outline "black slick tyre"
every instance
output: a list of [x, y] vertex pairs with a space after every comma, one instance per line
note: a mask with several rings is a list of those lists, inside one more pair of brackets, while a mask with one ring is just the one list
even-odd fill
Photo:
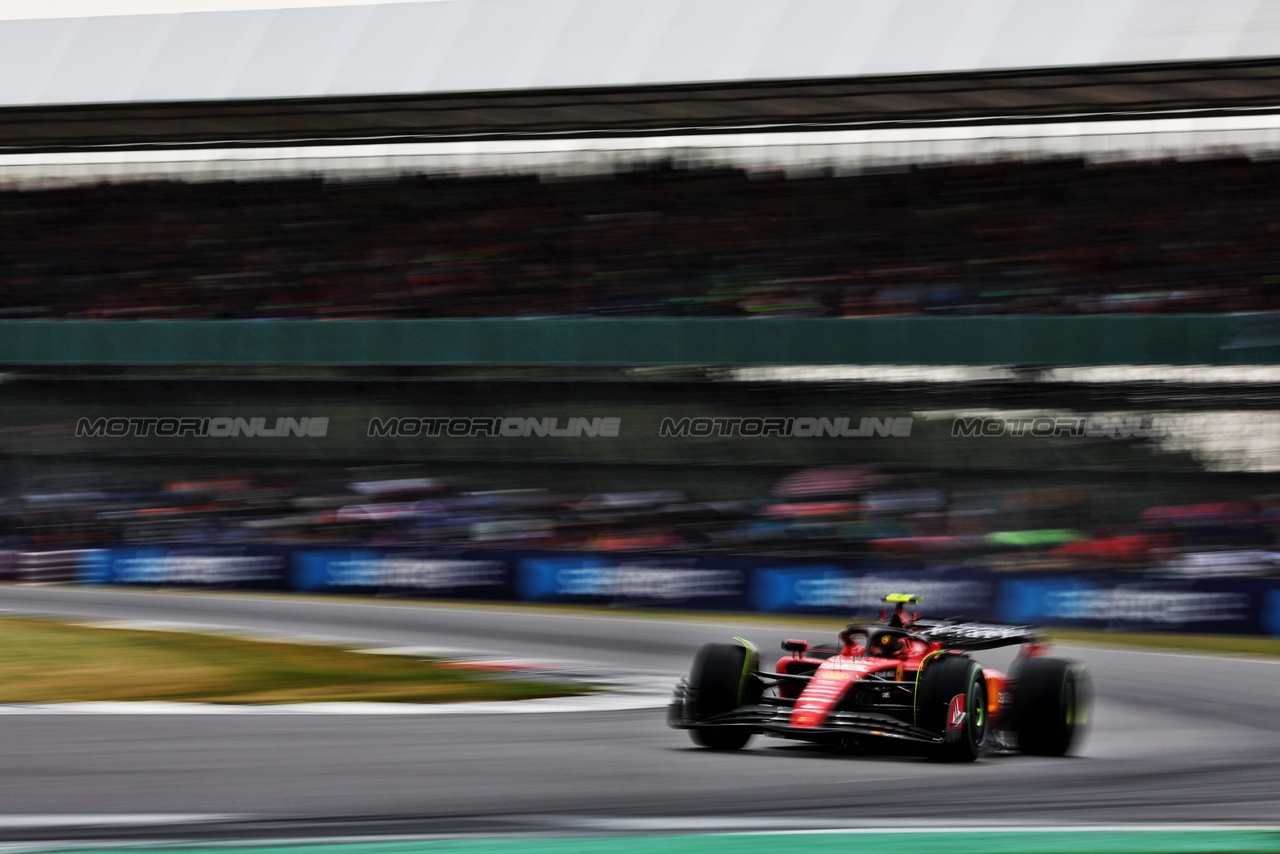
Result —
[[[930, 758], [941, 761], [972, 761], [978, 758], [986, 739], [987, 727], [987, 699], [986, 680], [980, 665], [968, 657], [959, 655], [943, 655], [926, 663], [916, 701], [916, 725], [948, 738], [945, 743], [935, 746], [929, 753]], [[958, 695], [962, 696], [964, 718], [958, 730], [948, 730], [951, 701]]]
[[[695, 657], [688, 684], [689, 710], [695, 724], [756, 701], [760, 695], [763, 683], [751, 672], [758, 667], [758, 654], [741, 644], [704, 644]], [[696, 726], [690, 730], [691, 739], [701, 746], [716, 750], [736, 750], [745, 746], [752, 734], [749, 729], [740, 726]]]
[[1051, 658], [1030, 658], [1019, 661], [1012, 675], [1015, 677], [1014, 696], [1011, 714], [1011, 728], [1016, 735], [1019, 747], [1023, 753], [1041, 756], [1062, 756], [1069, 752], [1082, 738], [1088, 717], [1090, 702], [1090, 688], [1087, 674], [1083, 667], [1064, 660]]

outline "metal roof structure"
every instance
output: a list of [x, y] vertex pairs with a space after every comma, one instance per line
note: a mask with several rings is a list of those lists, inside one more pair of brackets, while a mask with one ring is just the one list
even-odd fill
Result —
[[436, 0], [378, 3], [345, 6], [0, 20], [0, 150], [519, 137], [545, 135], [690, 133], [733, 129], [861, 127], [930, 122], [977, 122], [1280, 109], [1280, 0], [796, 0]]

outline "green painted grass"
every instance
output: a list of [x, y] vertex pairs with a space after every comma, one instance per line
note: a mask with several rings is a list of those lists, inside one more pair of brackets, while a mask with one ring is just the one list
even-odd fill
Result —
[[436, 703], [527, 699], [584, 693], [582, 686], [511, 680], [405, 657], [367, 654], [320, 645], [258, 641], [212, 634], [90, 627], [34, 618], [4, 618], [0, 620], [0, 703], [37, 703], [119, 701], [167, 701], [230, 704], [266, 704], [320, 702], [380, 702]]
[[830, 854], [878, 854], [882, 852], [910, 852], [914, 854], [1273, 854], [1280, 850], [1280, 832], [1268, 829], [1204, 830], [1116, 830], [1071, 831], [1045, 830], [914, 832], [837, 832], [588, 837], [558, 838], [477, 838], [387, 842], [375, 840], [332, 844], [222, 845], [215, 847], [125, 847], [63, 849], [66, 854], [104, 850], [117, 854], [191, 854], [202, 851], [224, 854], [604, 854]]

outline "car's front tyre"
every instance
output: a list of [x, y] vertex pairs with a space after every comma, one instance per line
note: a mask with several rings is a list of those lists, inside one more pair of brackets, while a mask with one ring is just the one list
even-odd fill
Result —
[[[930, 751], [930, 758], [942, 761], [972, 761], [978, 758], [986, 740], [988, 719], [986, 681], [981, 666], [970, 658], [960, 655], [944, 655], [927, 663], [921, 677], [916, 709], [917, 724], [930, 731], [944, 735], [947, 740]], [[949, 728], [953, 698], [961, 696], [962, 719], [957, 728]]]
[[[758, 653], [744, 644], [705, 644], [696, 655], [688, 680], [686, 701], [689, 714], [695, 724], [725, 713], [756, 700], [760, 696], [762, 684], [753, 671], [758, 668]], [[751, 737], [751, 731], [741, 726], [694, 726], [689, 732], [695, 744], [715, 750], [737, 750], [745, 746]]]

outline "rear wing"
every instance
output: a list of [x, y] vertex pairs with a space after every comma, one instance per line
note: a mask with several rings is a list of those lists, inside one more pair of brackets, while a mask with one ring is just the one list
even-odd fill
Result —
[[964, 650], [981, 650], [1028, 643], [1036, 644], [1044, 642], [1043, 635], [1037, 627], [1029, 625], [1015, 625], [953, 621], [930, 622], [921, 620], [912, 627], [914, 633], [930, 641], [939, 642], [948, 648]]

